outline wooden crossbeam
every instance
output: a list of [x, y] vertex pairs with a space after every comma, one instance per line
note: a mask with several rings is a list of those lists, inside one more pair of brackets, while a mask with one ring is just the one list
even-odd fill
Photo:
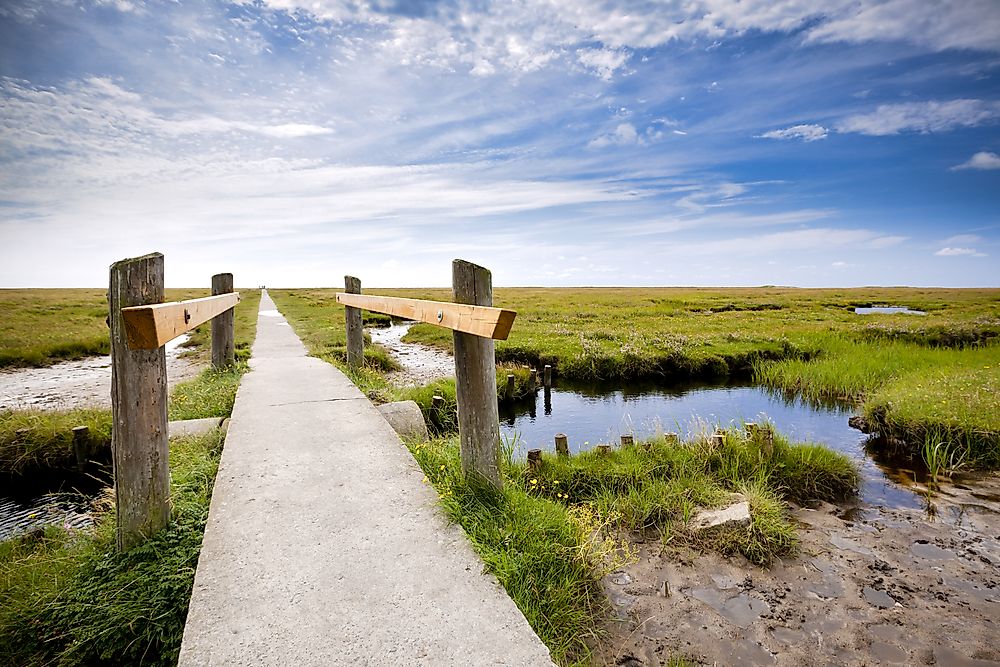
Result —
[[156, 349], [173, 339], [193, 329], [199, 325], [236, 306], [240, 299], [239, 293], [234, 292], [184, 301], [122, 308], [121, 312], [125, 327], [127, 341], [129, 349]]
[[346, 293], [338, 293], [336, 297], [338, 302], [344, 305], [441, 326], [449, 329], [488, 338], [506, 341], [517, 312], [499, 308], [404, 298]]

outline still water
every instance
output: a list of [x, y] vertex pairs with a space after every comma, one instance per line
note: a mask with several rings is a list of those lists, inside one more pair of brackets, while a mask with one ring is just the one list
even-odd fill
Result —
[[857, 462], [863, 476], [862, 497], [870, 503], [896, 507], [922, 507], [922, 499], [916, 494], [890, 481], [889, 476], [898, 479], [907, 472], [891, 464], [878, 464], [865, 454], [865, 444], [869, 437], [850, 426], [847, 419], [855, 413], [847, 404], [818, 405], [757, 386], [734, 385], [720, 386], [694, 385], [670, 388], [633, 384], [624, 389], [601, 385], [563, 384], [549, 391], [539, 390], [535, 396], [512, 406], [501, 406], [501, 431], [508, 440], [515, 437], [520, 455], [533, 448], [554, 452], [554, 434], [567, 434], [571, 453], [589, 449], [600, 443], [617, 443], [622, 434], [633, 434], [638, 440], [662, 432], [677, 432], [682, 439], [717, 427], [741, 426], [743, 422], [772, 422], [779, 432], [794, 442], [820, 443], [847, 455]]

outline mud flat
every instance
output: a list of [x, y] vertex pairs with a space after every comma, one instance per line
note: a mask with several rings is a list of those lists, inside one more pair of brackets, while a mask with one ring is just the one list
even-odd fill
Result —
[[[0, 410], [37, 408], [44, 409], [67, 409], [77, 407], [110, 407], [111, 367], [111, 356], [100, 356], [77, 361], [62, 362], [49, 367], [7, 370], [0, 371]], [[206, 367], [206, 363], [179, 356], [185, 350], [181, 346], [188, 336], [182, 336], [167, 344], [167, 368], [168, 384], [171, 388], [176, 384], [193, 378]]]
[[934, 498], [934, 512], [874, 505], [797, 507], [791, 512], [799, 525], [800, 555], [762, 570], [741, 559], [695, 552], [657, 540], [639, 541], [639, 561], [606, 577], [603, 585], [613, 605], [614, 618], [605, 625], [611, 636], [599, 652], [597, 664], [660, 665], [676, 654], [705, 665], [900, 665], [983, 666], [1000, 664], [1000, 479], [994, 476], [979, 480], [974, 490], [957, 484]]
[[417, 386], [427, 384], [439, 378], [454, 376], [454, 360], [451, 355], [438, 349], [423, 345], [403, 342], [401, 338], [406, 335], [412, 323], [403, 324], [394, 324], [389, 327], [368, 329], [372, 341], [387, 349], [394, 358], [403, 366], [402, 370], [385, 374], [388, 380], [398, 386]]

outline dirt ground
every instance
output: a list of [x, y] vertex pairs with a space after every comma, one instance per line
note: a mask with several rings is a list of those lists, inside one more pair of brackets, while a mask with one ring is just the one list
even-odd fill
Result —
[[702, 665], [929, 665], [964, 667], [1000, 664], [1000, 480], [995, 476], [946, 487], [934, 500], [935, 514], [917, 509], [894, 509], [861, 503], [842, 507], [825, 504], [812, 508], [793, 508], [793, 516], [799, 525], [800, 555], [762, 570], [741, 559], [661, 547], [659, 541], [641, 543], [640, 561], [608, 576], [603, 583], [616, 613], [606, 625], [611, 637], [599, 650], [597, 664], [637, 666], [666, 664], [668, 657], [680, 655]]
[[[67, 409], [86, 406], [101, 407], [110, 407], [111, 369], [111, 356], [101, 356], [75, 361], [62, 362], [46, 368], [13, 369], [0, 371], [0, 410], [33, 408], [48, 409]], [[170, 342], [167, 347], [167, 374], [169, 387], [194, 377], [207, 366], [206, 362], [179, 355], [185, 350], [179, 345], [185, 340], [185, 336]]]

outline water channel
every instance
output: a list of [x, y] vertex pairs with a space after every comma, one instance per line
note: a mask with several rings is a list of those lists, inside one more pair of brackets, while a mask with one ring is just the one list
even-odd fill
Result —
[[849, 425], [847, 420], [856, 412], [847, 404], [818, 405], [757, 386], [739, 385], [693, 385], [670, 387], [631, 383], [625, 388], [604, 384], [560, 384], [549, 391], [539, 390], [534, 397], [501, 409], [501, 431], [507, 439], [516, 438], [521, 455], [532, 447], [554, 452], [554, 434], [567, 434], [571, 452], [591, 449], [599, 443], [617, 443], [622, 434], [631, 434], [640, 439], [664, 432], [677, 432], [682, 440], [715, 428], [741, 427], [744, 422], [771, 422], [777, 430], [792, 441], [819, 443], [846, 454], [858, 464], [863, 476], [862, 498], [870, 503], [884, 506], [920, 508], [924, 502], [921, 496], [892, 480], [905, 480], [912, 473], [892, 463], [877, 463], [864, 451], [868, 436]]

